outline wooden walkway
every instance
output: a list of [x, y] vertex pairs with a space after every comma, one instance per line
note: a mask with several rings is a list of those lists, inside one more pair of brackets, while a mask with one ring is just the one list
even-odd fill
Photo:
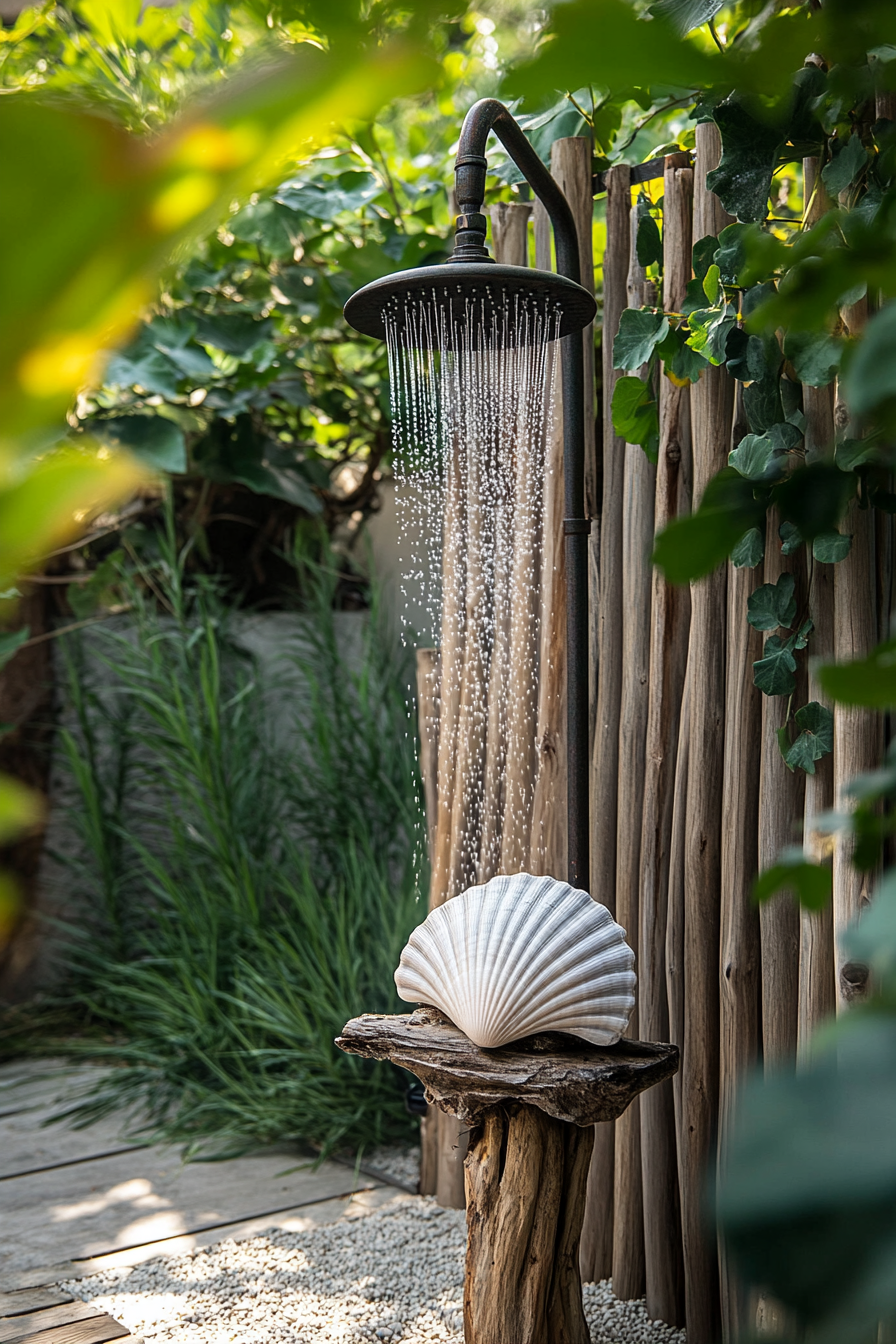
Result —
[[130, 1335], [126, 1328], [96, 1307], [76, 1299], [55, 1285], [110, 1268], [133, 1265], [160, 1255], [188, 1253], [228, 1238], [243, 1239], [273, 1228], [303, 1231], [394, 1199], [396, 1182], [366, 1168], [357, 1176], [349, 1165], [328, 1161], [312, 1171], [296, 1148], [281, 1148], [220, 1163], [183, 1164], [177, 1151], [133, 1145], [120, 1136], [120, 1121], [106, 1120], [79, 1132], [63, 1125], [41, 1126], [58, 1108], [57, 1097], [70, 1081], [41, 1063], [0, 1066], [0, 1344], [100, 1344]]

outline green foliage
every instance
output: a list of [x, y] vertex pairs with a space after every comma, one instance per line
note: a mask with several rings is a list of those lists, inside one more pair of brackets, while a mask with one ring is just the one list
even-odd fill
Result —
[[834, 698], [842, 702], [882, 710], [896, 707], [896, 639], [891, 639], [878, 645], [868, 657], [850, 662], [828, 665], [819, 670], [819, 678], [823, 689]]
[[776, 863], [762, 873], [754, 884], [754, 899], [761, 903], [782, 891], [790, 890], [796, 894], [802, 905], [809, 909], [818, 910], [824, 909], [831, 899], [832, 883], [830, 868], [808, 862], [802, 849], [794, 847], [783, 850]]
[[807, 1071], [783, 1074], [750, 1088], [741, 1109], [735, 1142], [719, 1198], [719, 1211], [728, 1244], [751, 1281], [764, 1284], [812, 1329], [812, 1338], [822, 1344], [851, 1344], [874, 1336], [878, 1322], [896, 1318], [896, 1265], [893, 1248], [896, 1234], [896, 1039], [890, 1015], [858, 1016]]
[[748, 600], [747, 609], [747, 620], [752, 627], [763, 632], [783, 627], [790, 628], [797, 610], [794, 594], [795, 580], [793, 574], [784, 572], [774, 584], [764, 584], [754, 591]]
[[614, 388], [611, 409], [614, 430], [627, 442], [642, 446], [652, 462], [657, 460], [659, 430], [658, 405], [649, 381], [643, 381], [637, 377], [619, 377]]
[[815, 763], [833, 751], [834, 735], [834, 719], [831, 709], [813, 700], [797, 711], [794, 717], [794, 723], [799, 735], [784, 753], [785, 762], [792, 769], [800, 768], [809, 774], [815, 774]]
[[765, 641], [762, 658], [753, 663], [753, 684], [767, 696], [790, 696], [796, 688], [795, 672], [797, 665], [794, 655], [795, 641], [793, 637], [785, 640], [778, 636], [771, 636]]
[[[227, 25], [234, 11], [198, 2], [159, 8], [121, 0], [86, 0], [76, 7], [46, 6], [24, 10], [0, 43], [0, 82], [14, 97], [0, 98], [0, 144], [8, 183], [0, 233], [0, 591], [43, 555], [76, 535], [86, 518], [127, 498], [147, 473], [133, 458], [83, 435], [76, 447], [61, 447], [73, 396], [101, 375], [104, 351], [127, 336], [175, 247], [217, 221], [234, 194], [245, 196], [282, 176], [282, 161], [310, 151], [331, 131], [333, 88], [340, 88], [341, 116], [370, 120], [387, 99], [412, 92], [428, 83], [435, 72], [419, 27], [432, 17], [425, 4], [414, 15], [382, 6], [373, 25], [366, 8], [339, 6], [329, 14], [336, 29], [328, 50], [306, 40], [310, 29], [293, 12], [288, 40], [272, 44], [266, 13], [245, 11], [237, 40]], [[125, 426], [154, 468], [181, 462], [174, 429]], [[8, 786], [3, 799], [17, 798], [17, 815], [33, 814], [38, 804], [24, 789]], [[171, 118], [201, 86], [207, 96], [186, 114]], [[238, 60], [254, 45], [255, 68], [238, 70]], [[222, 88], [221, 70], [232, 65], [231, 77]], [[151, 141], [129, 133], [154, 131]]]
[[630, 373], [635, 372], [650, 360], [656, 348], [668, 334], [669, 322], [662, 313], [647, 309], [624, 309], [621, 315], [619, 329], [613, 344], [613, 367]]
[[764, 556], [764, 537], [758, 526], [749, 529], [731, 551], [730, 558], [732, 565], [737, 568], [753, 568], [761, 562]]
[[[361, 1003], [371, 1011], [397, 1011], [392, 972], [411, 927], [420, 918], [415, 861], [419, 803], [413, 741], [407, 730], [401, 665], [375, 608], [352, 650], [341, 637], [332, 605], [337, 573], [303, 566], [312, 604], [300, 631], [266, 677], [239, 643], [233, 620], [207, 582], [185, 592], [171, 521], [154, 572], [126, 577], [135, 630], [97, 626], [88, 645], [70, 636], [68, 692], [74, 718], [63, 738], [77, 801], [70, 814], [81, 844], [60, 855], [89, 914], [68, 943], [69, 1001], [102, 1027], [106, 1044], [84, 1043], [91, 1055], [119, 1065], [67, 1110], [81, 1124], [123, 1107], [137, 1107], [134, 1133], [216, 1156], [287, 1137], [317, 1144], [323, 1150], [403, 1138], [410, 1133], [400, 1071], [363, 1062], [336, 1049], [332, 1039]], [[161, 614], [148, 585], [166, 604]]]
[[[340, 153], [309, 161], [303, 172], [237, 210], [195, 250], [168, 284], [159, 311], [144, 324], [134, 342], [110, 360], [102, 389], [80, 401], [81, 422], [87, 431], [124, 445], [149, 465], [200, 476], [220, 484], [237, 483], [311, 513], [321, 513], [324, 499], [332, 502], [332, 479], [345, 462], [361, 462], [370, 478], [390, 448], [384, 347], [352, 340], [341, 313], [346, 298], [362, 283], [391, 271], [443, 258], [447, 220], [442, 182], [443, 154], [434, 155], [434, 172], [403, 164], [395, 149], [386, 161], [372, 125]], [[406, 167], [405, 186], [395, 186], [397, 169]]]

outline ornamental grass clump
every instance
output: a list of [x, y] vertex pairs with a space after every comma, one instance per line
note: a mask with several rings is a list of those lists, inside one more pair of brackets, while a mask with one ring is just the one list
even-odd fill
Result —
[[103, 623], [85, 640], [66, 643], [68, 710], [62, 741], [75, 798], [69, 819], [75, 833], [63, 857], [79, 912], [65, 932], [69, 999], [104, 1030], [75, 1047], [116, 1066], [67, 1110], [79, 1125], [129, 1107], [132, 1131], [147, 1140], [181, 1142], [191, 1154], [222, 1155], [281, 1139], [305, 1140], [325, 1152], [409, 1138], [413, 1131], [403, 1105], [404, 1075], [338, 1052], [332, 1040], [356, 1011], [397, 1011], [392, 973], [411, 928], [420, 919], [419, 806], [414, 737], [408, 729], [404, 668], [377, 606], [352, 622], [353, 639], [340, 638], [340, 615], [334, 612], [335, 568], [302, 565], [307, 605], [297, 637], [278, 649], [273, 669], [246, 651], [246, 617], [227, 611], [207, 580], [187, 590], [171, 536], [152, 571], [126, 577], [129, 624]]

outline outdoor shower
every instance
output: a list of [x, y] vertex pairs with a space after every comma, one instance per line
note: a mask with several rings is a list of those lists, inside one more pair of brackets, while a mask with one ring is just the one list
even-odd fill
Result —
[[[463, 367], [465, 377], [452, 383], [440, 372], [442, 399], [471, 402], [458, 408], [453, 434], [462, 433], [470, 415], [487, 441], [499, 440], [507, 420], [506, 403], [510, 400], [514, 423], [524, 420], [534, 433], [542, 432], [550, 398], [531, 393], [537, 379], [548, 377], [550, 365], [536, 355], [555, 339], [560, 340], [564, 468], [564, 520], [567, 603], [567, 731], [568, 881], [577, 888], [589, 887], [588, 629], [588, 521], [584, 506], [584, 356], [582, 332], [596, 314], [595, 298], [580, 282], [579, 245], [575, 222], [566, 198], [506, 107], [495, 99], [483, 99], [470, 108], [462, 128], [455, 167], [458, 214], [454, 254], [447, 263], [391, 274], [360, 289], [346, 304], [345, 317], [361, 333], [390, 341], [390, 349], [412, 350], [428, 371], [438, 351]], [[497, 135], [543, 205], [551, 221], [555, 241], [557, 273], [495, 264], [485, 246], [487, 218], [482, 212], [487, 166], [485, 147], [490, 130]], [[435, 418], [426, 414], [416, 387], [410, 384], [404, 394], [411, 407], [407, 413], [424, 440], [434, 432]], [[503, 400], [485, 384], [492, 375], [505, 379], [509, 390]], [[497, 365], [511, 351], [513, 363]], [[519, 387], [528, 389], [520, 402]]]

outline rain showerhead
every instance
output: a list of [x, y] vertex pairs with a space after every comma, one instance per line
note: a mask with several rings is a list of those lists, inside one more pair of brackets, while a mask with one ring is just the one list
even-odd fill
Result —
[[[344, 309], [347, 321], [361, 333], [382, 339], [386, 336], [386, 313], [399, 339], [411, 325], [416, 344], [426, 344], [426, 331], [413, 316], [425, 307], [442, 332], [438, 344], [455, 344], [461, 329], [491, 330], [490, 344], [516, 344], [532, 340], [532, 325], [513, 319], [539, 315], [562, 337], [582, 330], [595, 318], [596, 306], [592, 293], [581, 285], [577, 232], [567, 199], [507, 109], [494, 99], [483, 99], [469, 111], [463, 125], [455, 168], [456, 193], [458, 208], [454, 254], [448, 263], [396, 273], [368, 284], [350, 298]], [[555, 232], [558, 273], [495, 264], [485, 245], [487, 218], [482, 212], [487, 166], [484, 150], [490, 130], [498, 135], [546, 208]]]
[[[581, 282], [578, 232], [568, 200], [506, 107], [494, 99], [483, 99], [470, 109], [462, 127], [455, 169], [455, 189], [458, 208], [454, 254], [448, 263], [394, 274], [369, 284], [349, 298], [344, 316], [359, 332], [392, 342], [390, 361], [424, 349], [461, 351], [473, 356], [466, 369], [466, 359], [438, 361], [438, 373], [449, 377], [459, 364], [471, 375], [467, 385], [448, 398], [453, 406], [470, 395], [473, 408], [491, 408], [490, 437], [500, 434], [498, 394], [492, 397], [486, 379], [505, 376], [517, 357], [535, 355], [561, 336], [564, 534], [567, 597], [566, 612], [568, 881], [587, 890], [589, 873], [588, 542], [590, 522], [585, 513], [585, 338], [580, 335], [596, 315], [595, 298]], [[491, 131], [497, 135], [547, 211], [555, 240], [557, 273], [495, 264], [484, 245], [488, 221], [483, 211], [487, 168], [486, 143]], [[414, 358], [413, 373], [432, 374], [437, 360]], [[495, 350], [508, 352], [493, 360]]]
[[344, 308], [347, 321], [365, 335], [385, 339], [387, 316], [398, 337], [416, 345], [436, 344], [442, 346], [455, 344], [461, 330], [476, 325], [502, 344], [532, 341], [536, 324], [525, 319], [540, 316], [552, 325], [554, 335], [565, 336], [582, 330], [595, 317], [595, 299], [584, 287], [561, 275], [522, 267], [498, 265], [488, 259], [423, 267], [396, 273], [370, 283], [353, 295]]

